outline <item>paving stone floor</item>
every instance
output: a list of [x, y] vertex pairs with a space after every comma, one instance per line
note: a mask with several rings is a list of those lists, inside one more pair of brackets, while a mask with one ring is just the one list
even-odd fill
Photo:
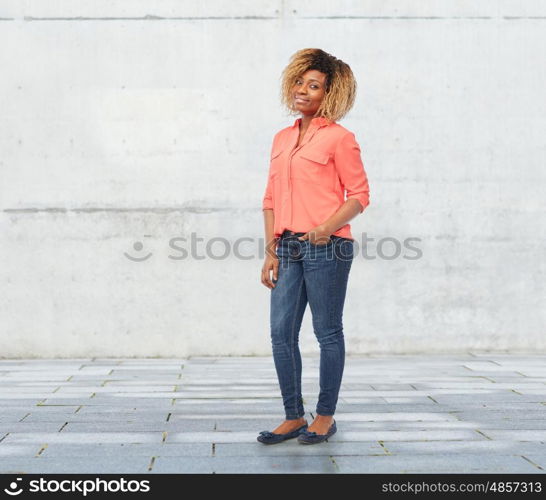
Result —
[[[546, 355], [470, 353], [459, 355], [347, 355], [342, 387], [335, 417], [339, 431], [326, 442], [315, 445], [300, 445], [295, 439], [269, 446], [255, 441], [259, 430], [272, 430], [285, 418], [272, 357], [192, 357], [188, 359], [94, 359], [0, 360], [0, 473], [397, 473], [544, 473], [546, 469]], [[303, 357], [303, 393], [309, 424], [313, 420], [318, 393], [319, 355]]]

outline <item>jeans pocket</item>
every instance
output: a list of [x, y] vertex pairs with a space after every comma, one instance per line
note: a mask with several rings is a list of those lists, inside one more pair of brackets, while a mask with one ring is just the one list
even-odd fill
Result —
[[338, 260], [350, 262], [354, 259], [354, 244], [353, 240], [346, 238], [338, 237], [336, 244], [335, 251], [336, 257]]
[[329, 240], [329, 241], [325, 243], [321, 243], [317, 244], [313, 243], [309, 240], [308, 240], [310, 245], [316, 247], [325, 247], [332, 244], [334, 241], [334, 240], [331, 236]]

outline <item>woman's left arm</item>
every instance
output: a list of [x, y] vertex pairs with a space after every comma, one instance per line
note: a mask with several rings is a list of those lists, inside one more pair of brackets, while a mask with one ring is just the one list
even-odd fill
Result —
[[320, 242], [326, 239], [339, 228], [346, 224], [357, 215], [363, 212], [365, 208], [369, 205], [369, 186], [367, 177], [362, 160], [360, 147], [356, 140], [354, 133], [348, 131], [339, 142], [335, 152], [334, 158], [336, 170], [342, 185], [346, 191], [347, 198], [341, 207], [330, 217], [320, 225], [310, 230], [309, 233], [314, 233], [314, 238], [311, 242]]
[[314, 230], [317, 234], [323, 230], [323, 235], [329, 236], [338, 229], [346, 224], [364, 210], [363, 207], [357, 199], [347, 199], [341, 207], [336, 211], [337, 212]]

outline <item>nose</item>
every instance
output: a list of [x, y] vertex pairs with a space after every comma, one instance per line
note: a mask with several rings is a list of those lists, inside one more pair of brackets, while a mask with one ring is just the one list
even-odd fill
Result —
[[304, 83], [299, 86], [297, 84], [297, 92], [296, 90], [297, 95], [302, 95], [302, 96], [307, 94], [307, 84]]

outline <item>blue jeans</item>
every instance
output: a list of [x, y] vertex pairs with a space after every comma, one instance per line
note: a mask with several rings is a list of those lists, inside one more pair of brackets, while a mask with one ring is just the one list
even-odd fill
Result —
[[270, 322], [273, 356], [284, 405], [286, 419], [297, 419], [305, 415], [301, 390], [302, 362], [298, 343], [300, 328], [308, 301], [310, 306], [314, 332], [320, 347], [320, 390], [316, 411], [320, 415], [334, 415], [344, 369], [345, 351], [342, 317], [348, 279], [353, 257], [353, 240], [331, 235], [330, 242], [314, 245], [307, 240], [299, 241], [296, 237], [305, 233], [289, 233], [285, 231], [278, 243], [276, 253], [279, 259], [278, 277], [270, 297]]

